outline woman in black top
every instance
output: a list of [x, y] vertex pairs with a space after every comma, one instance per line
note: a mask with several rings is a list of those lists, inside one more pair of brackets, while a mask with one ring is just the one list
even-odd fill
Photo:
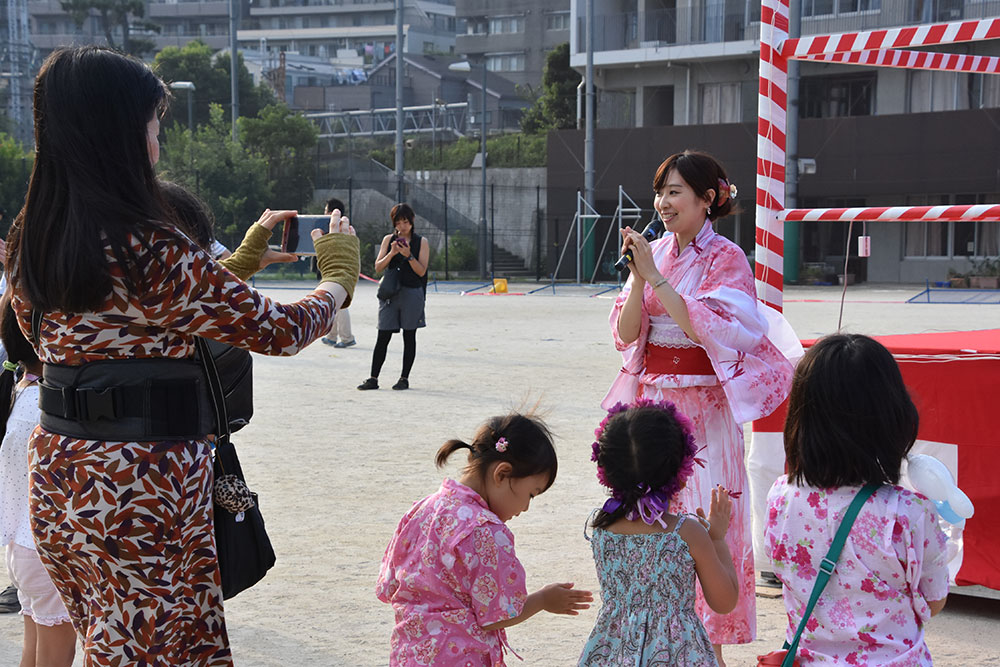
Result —
[[429, 258], [429, 247], [422, 237], [414, 233], [414, 211], [407, 203], [400, 203], [391, 208], [390, 215], [395, 231], [383, 238], [375, 265], [376, 272], [399, 270], [401, 287], [397, 293], [388, 299], [379, 299], [378, 336], [373, 352], [371, 376], [358, 386], [359, 390], [378, 389], [378, 377], [385, 359], [388, 345], [393, 333], [403, 329], [403, 364], [399, 380], [391, 387], [395, 390], [409, 389], [408, 377], [414, 361], [416, 352], [416, 329], [425, 326], [424, 307], [426, 288], [426, 274]]

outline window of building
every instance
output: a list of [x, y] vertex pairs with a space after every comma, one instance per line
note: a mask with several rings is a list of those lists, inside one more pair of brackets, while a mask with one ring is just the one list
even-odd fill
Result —
[[802, 0], [801, 10], [803, 17], [833, 16], [871, 11], [879, 11], [881, 7], [881, 0]]
[[487, 19], [480, 17], [475, 18], [467, 18], [467, 34], [474, 35], [483, 35], [487, 34], [488, 24]]
[[754, 254], [756, 239], [756, 231], [753, 213], [742, 212], [721, 218], [715, 222], [716, 231], [720, 234], [737, 244], [748, 256]]
[[[936, 222], [903, 222], [904, 256], [913, 258], [928, 257], [991, 257], [1000, 255], [1000, 221], [968, 221]], [[907, 198], [907, 204], [915, 206], [947, 205], [951, 204], [964, 205], [997, 202], [998, 194], [983, 194], [955, 195], [953, 203], [951, 195], [915, 195]]]
[[525, 53], [502, 53], [500, 54], [487, 54], [486, 58], [487, 62], [487, 70], [497, 72], [519, 72], [525, 70]]
[[554, 12], [545, 14], [545, 30], [568, 30], [570, 26], [570, 12]]
[[911, 11], [909, 19], [915, 23], [934, 23], [958, 20], [963, 18], [963, 0], [913, 0], [908, 4]]
[[524, 16], [504, 16], [500, 17], [489, 18], [488, 34], [507, 34], [520, 33], [524, 31]]
[[715, 124], [741, 122], [741, 82], [731, 82], [729, 83], [717, 83], [701, 84], [700, 89], [700, 123], [705, 124]]
[[801, 77], [800, 85], [800, 118], [822, 118], [873, 115], [875, 110], [875, 92], [876, 74], [872, 72], [863, 74]]
[[969, 79], [967, 75], [951, 72], [940, 72], [916, 70], [908, 70], [907, 75], [907, 85], [909, 112], [916, 113], [938, 111], [948, 111], [969, 108], [970, 101], [968, 91]]

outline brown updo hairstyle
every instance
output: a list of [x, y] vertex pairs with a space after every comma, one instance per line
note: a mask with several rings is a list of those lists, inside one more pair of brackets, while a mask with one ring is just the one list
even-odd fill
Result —
[[720, 199], [720, 180], [731, 184], [724, 168], [713, 156], [700, 151], [686, 150], [670, 156], [659, 166], [655, 174], [653, 184], [654, 192], [659, 192], [665, 187], [670, 170], [675, 170], [700, 199], [708, 201], [710, 189], [713, 193], [710, 204], [711, 210], [707, 217], [713, 221], [730, 214], [738, 212], [735, 202], [726, 191]]
[[[512, 466], [511, 478], [521, 478], [543, 473], [548, 474], [548, 482], [543, 490], [547, 490], [554, 482], [557, 472], [557, 460], [550, 430], [539, 418], [514, 412], [506, 415], [492, 417], [478, 429], [470, 444], [454, 438], [443, 444], [436, 454], [436, 466], [443, 467], [451, 455], [460, 449], [470, 450], [466, 472], [473, 472], [481, 479], [485, 480], [493, 463], [507, 462]], [[507, 443], [505, 451], [498, 451], [496, 444], [503, 437]]]
[[397, 222], [401, 220], [407, 220], [411, 225], [411, 230], [415, 225], [415, 214], [412, 208], [406, 203], [398, 203], [391, 208], [390, 215], [390, 219], [394, 227]]

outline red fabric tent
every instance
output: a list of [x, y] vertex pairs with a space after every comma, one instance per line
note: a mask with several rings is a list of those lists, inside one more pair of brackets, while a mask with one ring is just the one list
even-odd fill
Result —
[[[956, 585], [981, 585], [1000, 591], [1000, 435], [1000, 355], [1000, 329], [975, 331], [876, 336], [893, 354], [920, 415], [920, 427], [914, 451], [938, 456], [948, 465], [960, 486], [975, 504], [975, 515], [967, 521], [964, 531], [952, 537], [959, 556], [953, 562], [953, 578]], [[786, 409], [781, 408], [772, 415], [754, 423], [754, 437], [781, 437]], [[807, 348], [813, 341], [802, 341]]]

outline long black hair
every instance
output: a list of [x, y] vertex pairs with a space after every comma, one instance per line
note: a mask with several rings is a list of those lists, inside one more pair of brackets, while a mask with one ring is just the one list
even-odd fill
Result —
[[215, 223], [214, 217], [205, 202], [181, 185], [168, 181], [160, 180], [159, 185], [163, 200], [176, 225], [203, 250], [209, 251], [215, 239], [214, 227]]
[[[517, 413], [511, 413], [506, 415], [493, 417], [480, 427], [470, 444], [456, 438], [443, 444], [436, 455], [436, 465], [441, 468], [451, 455], [460, 449], [470, 449], [467, 469], [485, 480], [493, 463], [506, 462], [512, 466], [511, 477], [521, 478], [543, 473], [548, 474], [548, 482], [543, 490], [547, 490], [555, 480], [558, 465], [550, 431], [544, 423], [536, 417]], [[502, 438], [507, 444], [498, 449], [497, 444]]]
[[[11, 303], [11, 292], [9, 288], [0, 298], [0, 338], [7, 353], [9, 362], [32, 368], [38, 366], [39, 360], [33, 348], [22, 332], [18, 325]], [[13, 404], [13, 392], [16, 379], [13, 369], [9, 369], [5, 366], [0, 373], [0, 424], [5, 424]]]
[[874, 339], [859, 334], [835, 334], [823, 338], [811, 346], [797, 366], [793, 378], [784, 430], [784, 442], [789, 480], [796, 484], [825, 488], [871, 484], [898, 484], [902, 460], [913, 446], [918, 432], [919, 416], [905, 386], [897, 364], [888, 350]]
[[34, 108], [36, 154], [24, 208], [16, 218], [8, 240], [8, 266], [12, 280], [36, 309], [75, 312], [98, 310], [112, 290], [112, 279], [104, 248], [108, 248], [124, 271], [123, 282], [131, 294], [140, 294], [146, 287], [139, 259], [129, 243], [130, 233], [161, 226], [165, 216], [147, 145], [147, 124], [164, 110], [168, 94], [165, 84], [140, 60], [104, 47], [88, 46], [57, 49], [45, 60], [35, 81]]

